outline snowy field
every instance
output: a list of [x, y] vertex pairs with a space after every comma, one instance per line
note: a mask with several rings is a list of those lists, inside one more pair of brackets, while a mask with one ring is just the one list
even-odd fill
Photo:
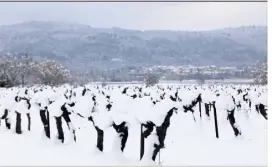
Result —
[[[1, 120], [0, 131], [0, 166], [13, 165], [163, 165], [243, 165], [248, 166], [267, 165], [267, 86], [241, 85], [171, 85], [164, 84], [147, 88], [143, 85], [127, 85], [110, 85], [103, 87], [99, 85], [87, 85], [83, 87], [74, 87], [67, 85], [56, 87], [37, 86], [26, 88], [20, 88], [0, 89], [0, 116]], [[140, 160], [141, 142], [144, 141], [144, 154]], [[215, 118], [215, 109], [218, 131], [218, 138], [216, 137]]]
[[[206, 82], [204, 83], [209, 84], [252, 84], [254, 83], [254, 79], [228, 79], [220, 80], [212, 79], [208, 79], [204, 81]], [[169, 85], [170, 84], [197, 84], [200, 82], [197, 80], [184, 80], [180, 81], [174, 80], [160, 80], [159, 83], [160, 85], [165, 84]], [[138, 85], [143, 83], [144, 82], [136, 81], [133, 81], [129, 82], [106, 82], [106, 84], [124, 85], [129, 84], [134, 84]], [[102, 82], [93, 82], [93, 84], [102, 84]]]

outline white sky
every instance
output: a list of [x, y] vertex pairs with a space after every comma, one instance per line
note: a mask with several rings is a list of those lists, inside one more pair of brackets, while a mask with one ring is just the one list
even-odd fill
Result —
[[152, 29], [161, 30], [205, 30], [229, 27], [234, 27], [248, 25], [267, 25], [267, 2], [182, 2], [169, 2], [159, 3], [151, 2], [147, 3], [141, 2], [136, 3], [130, 2], [98, 2], [72, 2], [66, 3], [62, 2], [56, 3], [58, 2], [25, 2], [21, 3], [9, 2], [0, 2], [0, 25], [4, 25], [18, 23], [26, 21], [57, 21], [87, 24], [93, 27], [99, 27], [104, 28], [117, 27], [129, 29], [148, 30]]

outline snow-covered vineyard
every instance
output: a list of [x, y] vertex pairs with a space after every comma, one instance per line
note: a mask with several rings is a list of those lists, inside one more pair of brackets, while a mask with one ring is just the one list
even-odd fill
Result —
[[1, 89], [0, 94], [0, 165], [142, 165], [266, 165], [267, 161], [266, 149], [267, 141], [267, 86], [239, 85], [161, 85], [150, 87], [142, 85], [112, 85], [108, 86], [92, 85], [74, 87], [69, 85], [64, 85], [59, 87], [40, 86], [32, 87]]

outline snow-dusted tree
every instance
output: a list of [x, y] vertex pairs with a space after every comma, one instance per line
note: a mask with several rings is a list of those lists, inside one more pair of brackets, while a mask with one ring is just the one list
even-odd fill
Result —
[[36, 64], [32, 61], [32, 57], [31, 57], [26, 54], [26, 55], [18, 57], [16, 56], [4, 56], [0, 57], [0, 66], [1, 80], [6, 82], [7, 84], [7, 86], [14, 86], [20, 84], [25, 84], [25, 80], [28, 76], [32, 70], [33, 65]]
[[2, 56], [0, 59], [0, 65], [1, 75], [6, 82], [7, 82], [7, 86], [13, 86], [17, 84], [18, 82], [18, 77], [20, 74], [20, 62], [18, 58], [14, 56]]
[[38, 78], [36, 78], [41, 84], [54, 85], [62, 84], [68, 82], [70, 77], [70, 71], [65, 68], [61, 65], [52, 60], [46, 60], [44, 61], [38, 62], [35, 66], [35, 76]]
[[20, 74], [21, 84], [24, 85], [28, 82], [27, 81], [26, 79], [28, 79], [31, 74], [32, 74], [34, 66], [35, 66], [35, 62], [33, 60], [31, 56], [30, 57], [27, 53], [21, 57], [20, 58]]
[[263, 62], [257, 61], [254, 67], [254, 79], [256, 84], [266, 85], [268, 81], [267, 74], [267, 62]]

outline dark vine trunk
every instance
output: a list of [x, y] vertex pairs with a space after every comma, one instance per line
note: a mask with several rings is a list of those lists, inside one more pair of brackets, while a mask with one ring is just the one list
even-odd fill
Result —
[[267, 113], [264, 105], [263, 104], [259, 104], [259, 107], [258, 107], [261, 114], [267, 121], [268, 117], [267, 119]]
[[8, 114], [8, 110], [6, 109], [5, 108], [4, 115], [0, 118], [5, 120], [5, 124], [7, 129], [11, 129], [11, 125], [9, 121]]
[[103, 143], [104, 135], [104, 131], [99, 128], [96, 126], [95, 127], [95, 128], [97, 132], [97, 147], [102, 153], [103, 149]]
[[71, 126], [70, 128], [71, 120], [69, 116], [70, 114], [64, 104], [61, 108], [61, 109], [63, 112], [62, 116], [64, 119], [68, 127], [68, 129], [72, 131], [73, 135], [74, 141], [76, 141], [76, 137], [75, 130], [72, 125], [72, 128]]
[[[46, 137], [47, 136], [50, 140], [50, 127], [49, 116], [49, 112], [46, 110], [40, 110], [40, 114], [41, 120], [43, 124]], [[46, 115], [46, 111], [47, 113], [47, 118]]]
[[97, 132], [97, 147], [102, 153], [103, 149], [103, 145], [104, 135], [104, 131], [99, 128], [99, 127], [95, 125], [95, 122], [94, 122], [92, 117], [90, 117], [92, 116], [88, 117], [88, 120], [92, 122]]
[[[144, 145], [145, 139], [146, 138], [152, 133], [152, 132], [155, 126], [156, 125], [152, 122], [150, 121], [145, 124], [141, 124], [141, 141], [140, 156], [140, 160], [141, 160], [144, 154], [144, 150], [145, 144]], [[145, 128], [147, 129], [144, 129]]]
[[62, 126], [62, 117], [61, 116], [59, 117], [55, 117], [56, 121], [57, 128], [58, 132], [58, 138], [63, 144], [64, 142], [64, 134]]
[[144, 148], [145, 144], [144, 141], [143, 128], [143, 126], [145, 125], [141, 124], [141, 130], [140, 143], [140, 160], [141, 160], [144, 154]]
[[210, 109], [209, 104], [205, 103], [205, 112], [208, 117], [210, 117]]
[[5, 119], [5, 124], [7, 128], [7, 129], [11, 129], [11, 125], [9, 119], [7, 119], [9, 118]]
[[160, 150], [161, 149], [165, 147], [164, 142], [166, 135], [167, 129], [169, 128], [170, 124], [170, 118], [172, 117], [173, 113], [176, 109], [174, 108], [172, 108], [167, 114], [164, 120], [164, 121], [161, 126], [157, 127], [156, 126], [156, 131], [158, 138], [159, 143], [157, 145], [155, 142], [154, 147], [154, 149], [152, 157], [152, 160], [155, 161], [156, 157]]
[[16, 111], [15, 110], [16, 116], [16, 123], [15, 132], [18, 134], [22, 134], [21, 123], [21, 113], [20, 113]]
[[31, 128], [31, 120], [30, 113], [25, 114], [27, 115], [28, 121], [28, 129], [30, 132]]
[[228, 119], [232, 128], [234, 132], [234, 134], [237, 138], [238, 135], [241, 135], [241, 133], [238, 129], [237, 127], [236, 129], [235, 123], [236, 123], [234, 115], [235, 109], [234, 109], [230, 111], [226, 110], [228, 111], [228, 115], [227, 119]]
[[256, 108], [257, 113], [259, 113], [259, 105], [255, 105], [255, 110]]
[[115, 125], [117, 124], [113, 123], [113, 127], [119, 135], [119, 136], [121, 140], [121, 148], [120, 148], [123, 153], [124, 148], [125, 148], [128, 136], [128, 127], [126, 126], [126, 122], [123, 122], [119, 125]]

